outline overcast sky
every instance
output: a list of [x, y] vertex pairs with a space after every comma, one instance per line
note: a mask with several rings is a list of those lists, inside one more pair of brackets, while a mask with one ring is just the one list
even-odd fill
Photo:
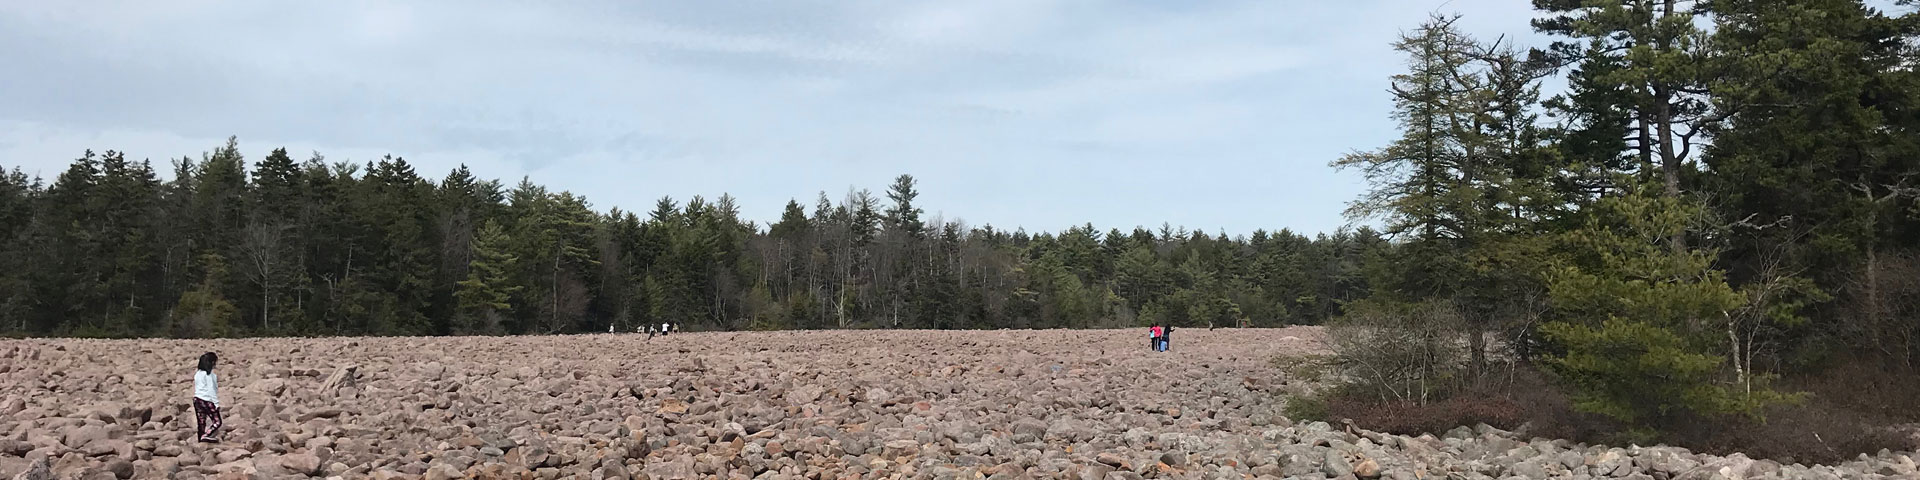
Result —
[[201, 154], [236, 134], [249, 163], [282, 145], [303, 160], [316, 150], [331, 160], [369, 160], [388, 153], [404, 157], [433, 180], [463, 162], [482, 177], [533, 182], [586, 195], [597, 209], [647, 210], [659, 196], [735, 195], [751, 220], [772, 221], [790, 197], [810, 206], [820, 190], [838, 201], [851, 186], [881, 192], [898, 173], [917, 176], [928, 215], [1027, 230], [1056, 230], [1088, 222], [1100, 228], [1171, 224], [1241, 235], [1256, 229], [1329, 232], [1344, 224], [1343, 205], [1363, 189], [1358, 175], [1326, 166], [1345, 151], [1376, 148], [1395, 136], [1385, 78], [1402, 68], [1388, 43], [1435, 11], [1465, 14], [1461, 25], [1475, 36], [1519, 38], [1524, 46], [1546, 43], [1527, 28], [1532, 12], [1519, 0], [1411, 0], [1191, 2], [1037, 0], [908, 2], [857, 1], [305, 2], [217, 1], [124, 2], [56, 1], [0, 2], [0, 165], [52, 178], [84, 150], [121, 150], [165, 169], [166, 159]]

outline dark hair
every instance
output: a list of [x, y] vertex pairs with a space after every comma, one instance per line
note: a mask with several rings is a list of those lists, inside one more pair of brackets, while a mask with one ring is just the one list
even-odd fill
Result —
[[209, 372], [213, 369], [217, 360], [217, 355], [212, 352], [206, 352], [198, 358], [198, 370]]

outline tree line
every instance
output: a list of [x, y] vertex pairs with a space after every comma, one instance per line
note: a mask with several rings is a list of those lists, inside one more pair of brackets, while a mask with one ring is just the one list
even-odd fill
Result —
[[[1511, 369], [1488, 359], [1495, 355], [1541, 367], [1573, 392], [1576, 407], [1623, 422], [1643, 437], [1683, 419], [1760, 415], [1767, 407], [1806, 399], [1771, 382], [1785, 376], [1815, 376], [1846, 363], [1912, 377], [1920, 353], [1920, 151], [1920, 14], [1883, 12], [1856, 0], [1765, 1], [1761, 0], [1535, 0], [1535, 29], [1559, 40], [1530, 50], [1503, 39], [1476, 39], [1454, 26], [1457, 17], [1437, 16], [1397, 39], [1407, 68], [1388, 82], [1401, 137], [1388, 145], [1347, 155], [1332, 165], [1364, 174], [1372, 187], [1348, 212], [1358, 218], [1378, 219], [1391, 242], [1366, 298], [1349, 304], [1333, 330], [1344, 370], [1361, 380], [1358, 394], [1393, 403], [1430, 404]], [[1549, 97], [1541, 93], [1542, 82], [1558, 77], [1565, 91]]]
[[437, 180], [422, 177], [405, 159], [391, 156], [363, 163], [329, 161], [317, 153], [299, 162], [281, 148], [250, 164], [231, 139], [207, 154], [170, 160], [173, 178], [161, 181], [149, 160], [131, 161], [121, 151], [85, 152], [51, 182], [14, 170], [0, 177], [0, 315], [6, 331], [31, 335], [143, 336], [536, 334], [604, 331], [664, 322], [704, 330], [860, 328], [1087, 328], [1165, 322], [1189, 326], [1315, 323], [1338, 314], [1343, 302], [1367, 295], [1361, 267], [1389, 245], [1378, 232], [1364, 228], [1310, 237], [1284, 230], [1236, 236], [1168, 226], [1100, 231], [1089, 225], [1038, 235], [925, 216], [914, 177], [902, 175], [881, 195], [853, 189], [837, 200], [822, 192], [809, 206], [792, 199], [776, 222], [761, 225], [741, 218], [734, 198], [659, 199], [650, 211], [596, 210], [584, 197], [522, 181], [512, 186], [478, 178], [463, 165]]

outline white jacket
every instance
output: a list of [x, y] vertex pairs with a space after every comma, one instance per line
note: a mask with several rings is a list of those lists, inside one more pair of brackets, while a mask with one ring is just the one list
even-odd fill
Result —
[[194, 382], [194, 397], [200, 399], [219, 405], [220, 403], [217, 394], [217, 386], [218, 378], [216, 374], [202, 370], [195, 369]]

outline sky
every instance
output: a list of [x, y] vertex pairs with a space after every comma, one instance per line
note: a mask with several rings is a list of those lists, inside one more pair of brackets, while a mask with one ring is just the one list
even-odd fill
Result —
[[810, 206], [822, 191], [837, 202], [853, 187], [880, 193], [901, 173], [916, 176], [926, 217], [1011, 229], [1056, 231], [1088, 222], [1100, 229], [1168, 224], [1236, 236], [1259, 229], [1328, 233], [1349, 223], [1343, 207], [1366, 188], [1359, 175], [1327, 166], [1345, 152], [1378, 148], [1396, 136], [1386, 78], [1404, 69], [1390, 42], [1434, 12], [1462, 14], [1461, 28], [1473, 35], [1541, 47], [1551, 40], [1530, 32], [1528, 2], [1516, 0], [1435, 0], [1115, 2], [1070, 0], [830, 1], [312, 2], [183, 0], [170, 2], [0, 2], [0, 167], [53, 178], [86, 149], [149, 159], [169, 177], [168, 159], [200, 155], [235, 135], [249, 163], [282, 146], [300, 160], [318, 152], [330, 161], [404, 157], [431, 180], [464, 163], [482, 178], [521, 179], [586, 196], [596, 209], [650, 210], [656, 198], [733, 195], [750, 221], [774, 221], [789, 198]]

